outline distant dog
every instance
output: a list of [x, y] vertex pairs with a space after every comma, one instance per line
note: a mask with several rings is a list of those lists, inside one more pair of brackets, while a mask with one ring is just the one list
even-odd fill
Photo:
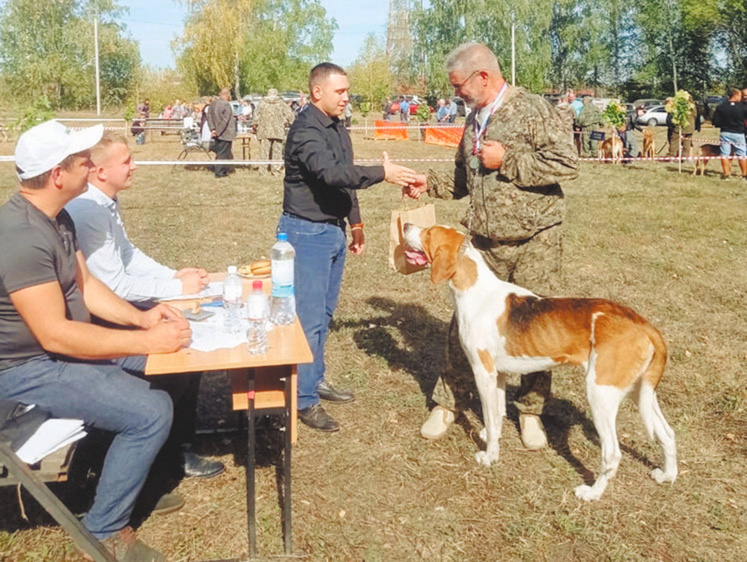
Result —
[[651, 129], [643, 129], [643, 144], [642, 157], [647, 158], [654, 159], [655, 155], [656, 148], [654, 134]]
[[502, 419], [505, 415], [505, 373], [527, 374], [565, 364], [580, 365], [586, 370], [586, 391], [593, 421], [599, 435], [602, 455], [601, 472], [593, 486], [582, 485], [575, 489], [576, 496], [587, 501], [599, 499], [619, 466], [621, 454], [616, 432], [616, 417], [621, 400], [632, 390], [643, 422], [650, 439], [656, 437], [664, 452], [663, 468], [653, 470], [650, 475], [659, 483], [676, 481], [677, 471], [675, 436], [660, 410], [655, 391], [662, 377], [667, 357], [666, 346], [660, 333], [633, 310], [611, 301], [599, 299], [540, 297], [525, 289], [498, 279], [487, 266], [480, 252], [467, 242], [464, 235], [450, 227], [436, 226], [425, 229], [406, 223], [403, 230], [407, 247], [405, 254], [413, 263], [431, 264], [431, 282], [436, 283], [448, 281], [454, 301], [461, 345], [471, 365], [482, 404], [485, 428], [480, 434], [487, 444], [486, 450], [476, 453], [478, 463], [488, 466], [498, 459]]
[[696, 156], [695, 159], [694, 168], [692, 174], [697, 176], [697, 174], [704, 175], [705, 169], [710, 161], [710, 158], [716, 157], [720, 157], [720, 146], [712, 144], [705, 144], [696, 148], [695, 151]]
[[599, 144], [598, 153], [598, 157], [600, 160], [611, 159], [613, 163], [620, 163], [623, 157], [623, 141], [616, 135], [613, 136], [605, 140]]

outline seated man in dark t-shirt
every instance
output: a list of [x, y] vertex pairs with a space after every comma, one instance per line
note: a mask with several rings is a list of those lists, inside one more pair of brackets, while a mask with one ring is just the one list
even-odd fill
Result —
[[[154, 459], [169, 434], [173, 406], [167, 394], [134, 375], [143, 373], [146, 354], [172, 352], [189, 343], [191, 335], [188, 323], [177, 309], [161, 304], [144, 312], [125, 302], [90, 274], [76, 239], [74, 225], [63, 206], [86, 189], [91, 164], [89, 150], [101, 137], [103, 129], [101, 125], [75, 132], [52, 120], [30, 129], [20, 137], [14, 154], [20, 187], [0, 209], [0, 397], [39, 406], [57, 417], [83, 419], [87, 425], [113, 432], [115, 436], [105, 459], [94, 502], [82, 522], [118, 558], [160, 560], [164, 557], [134, 538], [128, 519]], [[116, 324], [136, 329], [124, 330], [106, 328], [90, 323], [92, 314]]]

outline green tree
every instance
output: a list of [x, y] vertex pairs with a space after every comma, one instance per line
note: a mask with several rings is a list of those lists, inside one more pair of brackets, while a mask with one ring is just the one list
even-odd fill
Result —
[[552, 48], [547, 38], [552, 20], [552, 0], [433, 0], [429, 6], [415, 11], [413, 15], [414, 57], [413, 63], [424, 69], [428, 94], [435, 98], [450, 94], [451, 89], [444, 67], [445, 60], [449, 52], [460, 44], [469, 41], [479, 41], [489, 46], [496, 55], [506, 77], [511, 78], [511, 29], [515, 24], [516, 64], [516, 80], [518, 84], [532, 91], [543, 91], [547, 85], [552, 57]]
[[233, 84], [235, 97], [240, 97], [243, 91], [262, 92], [271, 87], [282, 89], [302, 89], [306, 85], [309, 70], [315, 63], [328, 58], [332, 51], [332, 38], [337, 23], [328, 17], [319, 0], [190, 0], [191, 12], [186, 24], [184, 35], [175, 42], [180, 69], [201, 93], [214, 92], [222, 86]]
[[390, 71], [383, 42], [373, 33], [366, 36], [364, 43], [356, 60], [347, 70], [350, 79], [352, 91], [363, 96], [364, 100], [370, 103], [373, 109], [377, 109], [383, 102], [387, 94], [391, 92], [392, 77]]
[[43, 2], [31, 0], [8, 0], [0, 10], [0, 62], [5, 82], [14, 98], [24, 103], [46, 96], [52, 108], [77, 108], [93, 105], [95, 98], [95, 79], [93, 29], [93, 14], [97, 14], [99, 19], [100, 69], [101, 85], [104, 101], [113, 104], [120, 104], [134, 88], [139, 74], [140, 62], [139, 52], [136, 44], [124, 36], [122, 28], [117, 22], [123, 11], [114, 0], [59, 0]]

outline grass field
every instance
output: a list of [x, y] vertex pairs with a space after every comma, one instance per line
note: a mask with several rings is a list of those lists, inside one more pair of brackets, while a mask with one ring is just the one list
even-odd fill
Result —
[[[623, 456], [618, 473], [600, 502], [587, 504], [575, 498], [573, 487], [591, 481], [599, 466], [599, 444], [587, 411], [582, 372], [571, 369], [555, 370], [552, 399], [544, 416], [551, 446], [540, 452], [525, 451], [519, 441], [516, 410], [510, 405], [498, 464], [486, 469], [474, 461], [480, 426], [475, 416], [464, 416], [443, 440], [431, 443], [419, 437], [419, 428], [429, 409], [427, 394], [438, 373], [450, 308], [446, 287], [431, 287], [426, 273], [399, 276], [386, 267], [390, 211], [401, 207], [397, 188], [384, 184], [360, 194], [368, 244], [363, 257], [348, 256], [346, 276], [327, 351], [329, 378], [339, 386], [353, 389], [359, 397], [354, 404], [328, 408], [344, 427], [338, 434], [324, 435], [302, 426], [293, 454], [294, 552], [300, 560], [738, 560], [747, 552], [747, 424], [744, 375], [747, 352], [747, 180], [721, 181], [713, 162], [705, 178], [678, 173], [676, 164], [644, 163], [619, 166], [584, 163], [578, 180], [563, 186], [567, 197], [564, 262], [566, 295], [611, 298], [636, 309], [663, 332], [671, 356], [658, 394], [663, 411], [677, 436], [680, 475], [674, 485], [658, 485], [647, 475], [660, 461], [659, 450], [646, 437], [634, 406], [626, 401], [617, 421]], [[142, 165], [133, 188], [120, 199], [131, 239], [153, 257], [174, 267], [198, 265], [217, 271], [232, 263], [246, 263], [269, 253], [282, 200], [282, 179], [262, 179], [255, 170], [243, 169], [221, 181], [205, 170]], [[242, 437], [232, 432], [200, 437], [200, 451], [226, 462], [228, 473], [210, 482], [182, 481], [176, 489], [188, 500], [181, 512], [145, 519], [138, 533], [174, 560], [245, 558], [247, 553]], [[0, 489], [0, 560], [61, 560], [72, 556], [72, 543], [26, 492], [23, 496], [30, 521], [21, 520], [14, 489]], [[258, 473], [258, 551], [264, 560], [282, 551], [277, 475], [271, 442], [275, 434], [268, 428]], [[451, 159], [454, 150], [411, 142], [376, 142], [353, 135], [358, 158], [379, 158], [384, 149], [394, 158]], [[180, 148], [171, 136], [132, 147], [138, 161], [174, 159]], [[438, 221], [456, 226], [465, 210], [464, 202], [436, 201]], [[0, 164], [0, 202], [16, 188], [12, 164]], [[64, 483], [54, 490], [74, 504], [81, 489]], [[206, 392], [204, 410], [223, 407], [220, 394]], [[509, 378], [509, 401], [518, 381]], [[232, 423], [219, 416], [212, 428]], [[0, 153], [11, 154], [14, 146], [5, 143]], [[203, 384], [220, 385], [219, 374]]]

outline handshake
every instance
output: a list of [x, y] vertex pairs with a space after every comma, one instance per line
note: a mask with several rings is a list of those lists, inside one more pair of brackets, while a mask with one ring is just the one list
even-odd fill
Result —
[[383, 165], [385, 172], [385, 181], [394, 184], [402, 186], [402, 190], [403, 196], [407, 196], [414, 199], [418, 198], [427, 191], [427, 176], [409, 168], [391, 163], [389, 159], [388, 155], [385, 151], [383, 154]]

